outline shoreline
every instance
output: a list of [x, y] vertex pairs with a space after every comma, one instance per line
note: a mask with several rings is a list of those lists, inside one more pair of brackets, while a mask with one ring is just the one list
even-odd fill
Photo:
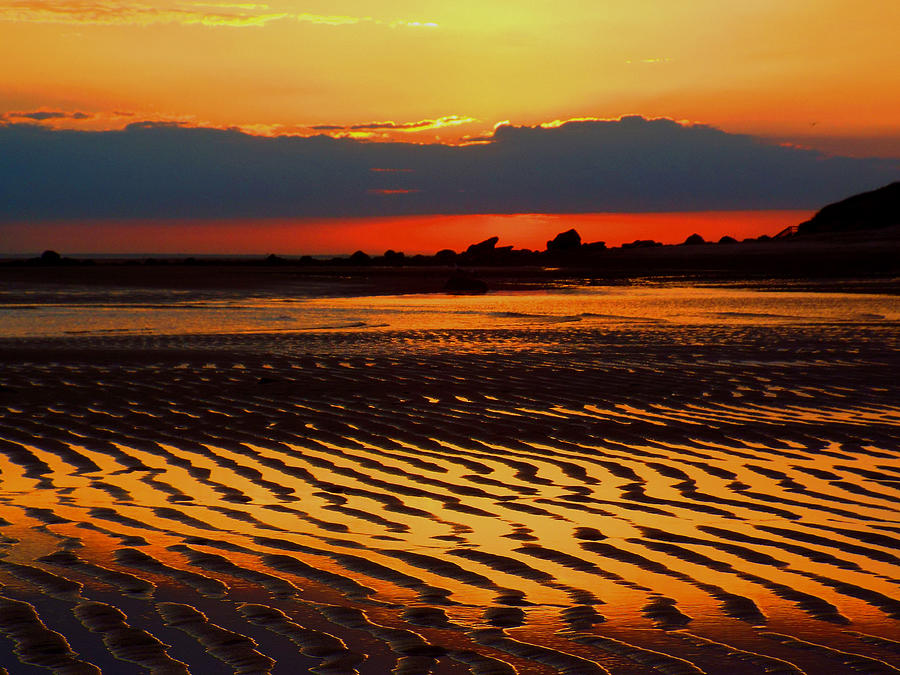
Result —
[[684, 245], [626, 249], [616, 248], [571, 255], [545, 255], [537, 262], [504, 258], [461, 259], [457, 264], [442, 264], [435, 258], [407, 258], [390, 265], [352, 264], [348, 259], [309, 262], [291, 258], [226, 260], [172, 259], [148, 262], [103, 260], [92, 264], [32, 264], [22, 261], [0, 263], [0, 282], [12, 288], [30, 285], [47, 288], [74, 285], [117, 288], [153, 288], [203, 292], [257, 292], [315, 297], [443, 292], [446, 281], [457, 269], [486, 282], [489, 290], [539, 289], [566, 283], [585, 285], [609, 285], [677, 280], [700, 284], [745, 284], [749, 287], [779, 288], [779, 283], [811, 290], [822, 288], [860, 293], [872, 288], [881, 293], [900, 294], [900, 237], [886, 236], [862, 240], [846, 235], [813, 235], [803, 241], [792, 240], [731, 244]]

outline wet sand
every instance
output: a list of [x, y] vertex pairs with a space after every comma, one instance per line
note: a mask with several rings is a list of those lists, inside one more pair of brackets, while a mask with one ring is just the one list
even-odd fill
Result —
[[171, 336], [107, 336], [0, 339], [0, 665], [11, 673], [285, 673], [438, 674], [851, 673], [900, 673], [900, 416], [896, 322], [769, 325], [612, 324], [604, 328], [495, 329]]

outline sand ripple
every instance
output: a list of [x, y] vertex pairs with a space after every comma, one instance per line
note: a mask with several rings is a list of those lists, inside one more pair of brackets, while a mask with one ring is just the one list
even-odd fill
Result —
[[897, 325], [884, 323], [684, 326], [617, 322], [603, 329], [570, 328], [356, 332], [172, 337], [97, 335], [38, 340], [3, 339], [0, 351], [0, 673], [192, 672], [453, 675], [774, 673], [795, 674], [900, 673], [900, 423]]

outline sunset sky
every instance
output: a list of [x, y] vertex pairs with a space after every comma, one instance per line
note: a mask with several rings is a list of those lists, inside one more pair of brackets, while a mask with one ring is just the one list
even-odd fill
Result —
[[[715, 0], [487, 1], [335, 0], [248, 2], [118, 2], [114, 0], [0, 0], [0, 120], [8, 129], [0, 144], [0, 177], [23, 180], [1, 220], [18, 223], [73, 218], [194, 218], [381, 216], [452, 212], [445, 196], [432, 203], [433, 183], [377, 181], [354, 185], [360, 195], [389, 197], [391, 206], [347, 208], [346, 213], [327, 213], [328, 204], [266, 213], [261, 200], [224, 210], [91, 209], [59, 195], [49, 178], [29, 206], [18, 193], [43, 175], [44, 165], [21, 164], [15, 148], [26, 158], [74, 140], [50, 130], [80, 130], [79, 146], [104, 147], [111, 137], [99, 133], [147, 122], [240, 131], [253, 137], [330, 135], [364, 142], [335, 146], [334, 157], [376, 141], [449, 145], [476, 142], [483, 148], [499, 145], [495, 129], [526, 127], [558, 132], [565, 120], [581, 120], [588, 146], [602, 156], [622, 117], [672, 120], [672, 127], [643, 125], [663, 134], [655, 152], [641, 141], [648, 163], [665, 162], [667, 143], [699, 140], [701, 159], [712, 145], [739, 143], [746, 136], [845, 157], [882, 159], [880, 163], [838, 165], [825, 181], [815, 168], [808, 183], [827, 184], [834, 199], [887, 182], [900, 171], [900, 53], [897, 49], [900, 3], [877, 0], [747, 0], [737, 4]], [[768, 205], [759, 195], [730, 200], [726, 184], [716, 199], [611, 203], [574, 197], [570, 208], [558, 201], [519, 202], [517, 195], [473, 201], [459, 212], [567, 212], [813, 209], [826, 192], [798, 189], [795, 202], [776, 194]], [[371, 170], [444, 173], [444, 159], [415, 158]], [[148, 135], [149, 145], [126, 145], [128, 167], [137, 166], [157, 147]], [[515, 158], [530, 157], [522, 148], [538, 137], [505, 135], [502, 142], [518, 144]], [[184, 139], [170, 140], [200, 172], [191, 153], [198, 144]], [[202, 150], [228, 164], [228, 149], [211, 140]], [[483, 167], [485, 154], [455, 154]], [[554, 146], [565, 135], [548, 133], [540, 141]], [[46, 135], [28, 135], [26, 124], [48, 128]], [[718, 140], [695, 133], [700, 128], [722, 132]], [[400, 205], [404, 196], [419, 194], [416, 206]], [[727, 156], [739, 166], [744, 156], [736, 150]], [[291, 153], [301, 146], [284, 144], [278, 152]], [[68, 184], [66, 190], [87, 194], [77, 184]], [[653, 187], [641, 172], [632, 178]], [[759, 175], [772, 173], [760, 164]]]

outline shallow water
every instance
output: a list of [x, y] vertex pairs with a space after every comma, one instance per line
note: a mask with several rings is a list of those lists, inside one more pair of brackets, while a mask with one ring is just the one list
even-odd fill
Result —
[[[13, 672], [154, 672], [476, 673], [887, 673], [900, 672], [900, 419], [898, 307], [893, 297], [676, 288], [604, 289], [473, 297], [409, 296], [300, 301], [229, 299], [219, 307], [142, 308], [157, 334], [121, 335], [98, 331], [126, 327], [131, 307], [85, 334], [87, 302], [42, 334], [0, 339], [0, 630], [0, 664]], [[294, 328], [275, 333], [260, 319], [285, 304]], [[48, 648], [54, 632], [76, 653]]]
[[160, 290], [150, 295], [122, 290], [99, 297], [95, 291], [58, 293], [53, 302], [29, 302], [29, 292], [16, 292], [16, 302], [0, 302], [0, 337], [35, 337], [114, 333], [139, 334], [200, 334], [334, 330], [427, 330], [457, 328], [541, 328], [559, 323], [577, 323], [586, 330], [617, 323], [667, 322], [679, 324], [769, 324], [815, 322], [887, 322], [900, 320], [900, 303], [891, 295], [765, 291], [690, 286], [664, 285], [649, 287], [634, 286], [580, 287], [526, 292], [492, 293], [483, 296], [425, 295], [402, 295], [326, 298], [262, 297], [250, 294], [227, 297], [184, 298], [184, 293]]

